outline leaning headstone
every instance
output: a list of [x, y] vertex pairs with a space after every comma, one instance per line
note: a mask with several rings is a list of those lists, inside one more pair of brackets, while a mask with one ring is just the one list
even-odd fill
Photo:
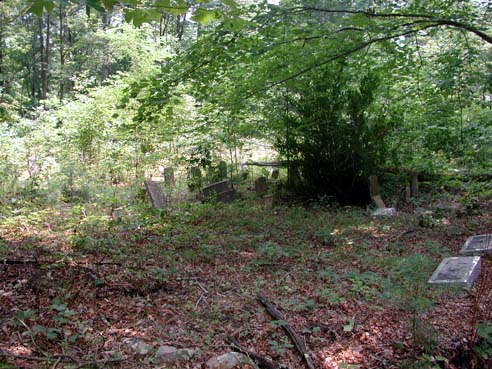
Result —
[[460, 257], [449, 257], [444, 259], [437, 268], [429, 280], [428, 283], [432, 285], [441, 286], [455, 286], [467, 288], [471, 288], [473, 284], [479, 276], [481, 271], [481, 258], [478, 256], [464, 256]]
[[220, 161], [217, 167], [218, 171], [218, 175], [220, 180], [223, 180], [227, 178], [227, 163], [224, 161]]
[[267, 191], [268, 187], [267, 186], [267, 181], [266, 177], [261, 176], [263, 177], [258, 177], [255, 181], [255, 189], [257, 196], [261, 197], [265, 195]]
[[175, 184], [174, 168], [170, 167], [166, 167], [168, 168], [164, 168], [164, 178], [166, 185], [170, 186], [168, 187], [173, 187]]
[[492, 234], [485, 234], [481, 235], [472, 236], [468, 238], [460, 252], [463, 255], [483, 255], [492, 253]]
[[204, 201], [216, 200], [223, 202], [230, 202], [234, 200], [236, 191], [230, 188], [229, 181], [224, 179], [223, 181], [217, 182], [204, 187], [202, 191]]
[[272, 170], [271, 174], [271, 178], [274, 179], [278, 179], [279, 175], [279, 169], [276, 169], [276, 168]]
[[202, 191], [203, 195], [205, 198], [215, 196], [222, 192], [224, 192], [230, 190], [229, 184], [229, 180], [221, 180], [223, 181], [216, 182], [211, 184], [204, 187], [203, 187]]
[[159, 183], [149, 180], [144, 181], [144, 182], [146, 189], [151, 201], [153, 207], [157, 209], [164, 209], [166, 204], [166, 202], [164, 194], [162, 188]]
[[227, 203], [233, 201], [235, 198], [236, 192], [234, 189], [231, 189], [224, 191], [217, 194], [217, 200], [223, 202]]

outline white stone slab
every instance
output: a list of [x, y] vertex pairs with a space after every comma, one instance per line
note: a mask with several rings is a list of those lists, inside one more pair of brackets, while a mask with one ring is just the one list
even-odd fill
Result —
[[391, 216], [396, 216], [396, 209], [394, 208], [379, 208], [372, 212], [371, 215], [377, 217], [384, 216], [393, 217]]
[[467, 288], [471, 288], [476, 279], [479, 277], [481, 270], [481, 258], [478, 256], [463, 256], [461, 257], [450, 257], [443, 259], [429, 280], [428, 283], [432, 285], [441, 286], [455, 286]]
[[468, 238], [460, 252], [463, 255], [483, 255], [492, 253], [492, 234], [485, 234], [481, 235], [472, 236]]

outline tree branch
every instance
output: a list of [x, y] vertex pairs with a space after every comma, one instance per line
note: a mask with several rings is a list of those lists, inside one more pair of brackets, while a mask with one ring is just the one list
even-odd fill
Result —
[[370, 18], [416, 18], [430, 22], [436, 26], [445, 25], [466, 30], [474, 34], [483, 40], [492, 45], [492, 36], [487, 34], [476, 27], [459, 21], [441, 18], [427, 14], [405, 13], [378, 13], [370, 11], [342, 10], [325, 9], [313, 7], [300, 7], [302, 8], [295, 8], [299, 10], [312, 11], [326, 13], [341, 14], [364, 15]]
[[268, 90], [271, 88], [296, 78], [315, 69], [334, 61], [342, 58], [357, 52], [364, 49], [369, 46], [375, 43], [393, 39], [415, 33], [426, 29], [435, 27], [437, 24], [430, 24], [417, 29], [407, 30], [407, 31], [372, 39], [343, 52], [335, 55], [329, 58], [317, 63], [311, 65], [307, 67], [302, 69], [295, 73], [287, 77], [277, 81], [271, 83], [262, 88], [256, 90], [251, 93], [248, 97], [252, 97], [254, 94]]

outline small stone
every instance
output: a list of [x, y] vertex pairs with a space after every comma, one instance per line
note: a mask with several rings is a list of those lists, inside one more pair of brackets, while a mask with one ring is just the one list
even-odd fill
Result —
[[178, 349], [176, 353], [177, 359], [180, 361], [189, 361], [195, 354], [196, 352], [197, 351], [189, 348], [185, 348], [183, 349]]
[[161, 346], [157, 351], [154, 356], [156, 363], [161, 364], [167, 363], [171, 363], [177, 361], [178, 357], [177, 351], [176, 347], [170, 346]]
[[212, 358], [207, 361], [206, 365], [208, 369], [231, 369], [236, 367], [241, 364], [249, 362], [248, 357], [243, 354], [235, 352], [231, 352]]
[[161, 364], [168, 363], [172, 363], [178, 361], [188, 361], [196, 354], [196, 350], [190, 349], [191, 348], [178, 349], [172, 346], [161, 346], [155, 354], [154, 358], [156, 363]]
[[141, 355], [145, 355], [149, 353], [149, 352], [152, 348], [152, 346], [136, 338], [128, 338], [123, 341], [135, 352], [135, 353]]

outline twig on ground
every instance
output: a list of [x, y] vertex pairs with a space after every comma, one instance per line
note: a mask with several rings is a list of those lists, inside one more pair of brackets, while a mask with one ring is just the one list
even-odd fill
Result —
[[288, 369], [288, 367], [282, 365], [265, 358], [255, 353], [249, 351], [243, 348], [237, 340], [233, 336], [228, 336], [227, 339], [231, 344], [231, 348], [238, 352], [242, 353], [247, 356], [259, 367], [265, 369]]
[[412, 233], [417, 232], [417, 229], [409, 229], [395, 236], [390, 237], [389, 240], [390, 241], [395, 241], [408, 234]]
[[309, 369], [316, 369], [313, 363], [304, 341], [299, 336], [289, 324], [284, 317], [275, 307], [269, 300], [265, 295], [259, 294], [258, 297], [259, 302], [264, 306], [272, 317], [277, 320], [285, 322], [283, 326], [284, 330], [287, 332], [295, 346], [301, 355]]

